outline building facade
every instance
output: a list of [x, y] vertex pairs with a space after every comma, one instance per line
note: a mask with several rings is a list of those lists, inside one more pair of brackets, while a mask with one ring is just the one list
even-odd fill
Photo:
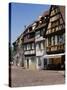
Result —
[[29, 25], [26, 29], [23, 34], [23, 39], [24, 53], [25, 58], [24, 62], [25, 68], [30, 69], [35, 69], [36, 68], [36, 64], [35, 53], [36, 55], [35, 48], [35, 37], [34, 26], [33, 25]]
[[45, 37], [44, 39], [43, 34], [47, 28], [48, 16], [47, 10], [44, 14], [45, 15], [39, 16], [38, 21], [38, 25], [35, 29], [35, 41], [36, 55], [36, 59], [37, 65], [37, 69], [44, 69], [45, 68], [45, 64], [44, 66], [45, 62], [43, 58], [42, 59], [43, 55], [46, 55], [46, 48], [45, 44], [46, 46]]
[[65, 59], [65, 7], [63, 6], [51, 5], [50, 9], [48, 11], [44, 12], [42, 16], [39, 16], [38, 20], [37, 20], [33, 23], [26, 27], [24, 31], [17, 40], [13, 43], [14, 47], [14, 50], [16, 50], [16, 53], [14, 57], [15, 60], [14, 61], [20, 66], [22, 66], [27, 69], [64, 69]]
[[13, 43], [14, 53], [13, 59], [15, 59], [13, 61], [14, 65], [19, 66], [25, 67], [24, 66], [24, 55], [23, 51], [24, 53], [23, 48], [22, 41], [23, 35], [21, 34], [19, 38], [18, 36], [18, 39]]
[[[49, 11], [49, 20], [47, 29], [45, 34], [46, 42], [46, 48], [47, 58], [49, 58], [49, 62], [52, 66], [52, 64], [56, 67], [54, 68], [58, 67], [57, 70], [58, 68], [61, 69], [61, 65], [65, 63], [65, 15], [64, 17], [65, 13], [65, 9], [64, 6], [58, 6], [52, 5]], [[46, 58], [45, 55], [44, 58]]]

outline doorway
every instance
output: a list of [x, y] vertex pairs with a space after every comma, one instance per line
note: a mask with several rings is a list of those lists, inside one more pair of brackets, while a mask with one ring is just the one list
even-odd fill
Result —
[[27, 59], [27, 68], [29, 68], [29, 59]]
[[44, 59], [44, 69], [47, 69], [47, 59]]
[[22, 57], [22, 65], [20, 66], [24, 67], [24, 59]]

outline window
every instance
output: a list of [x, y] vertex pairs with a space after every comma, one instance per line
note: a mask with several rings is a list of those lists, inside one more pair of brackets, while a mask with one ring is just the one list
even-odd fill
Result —
[[65, 34], [63, 34], [63, 43], [65, 43]]
[[55, 45], [55, 36], [53, 36], [53, 45]]
[[32, 43], [32, 49], [34, 49], [34, 43]]
[[42, 20], [40, 20], [39, 23], [42, 24]]
[[27, 49], [27, 45], [24, 45], [24, 50], [26, 50]]
[[30, 26], [29, 31], [32, 31], [32, 27], [31, 28]]
[[63, 28], [63, 24], [59, 25], [59, 30], [62, 30]]
[[34, 30], [37, 24], [38, 23], [34, 23], [32, 26], [33, 31]]
[[51, 45], [51, 37], [49, 37], [48, 40], [48, 44]]
[[33, 38], [34, 37], [34, 33], [30, 33], [30, 38]]
[[27, 50], [30, 50], [30, 44], [27, 45]]
[[29, 39], [34, 37], [34, 33], [31, 33], [27, 35], [28, 40]]
[[54, 27], [59, 25], [59, 20], [55, 20], [57, 21], [51, 22], [51, 27]]
[[32, 26], [33, 31], [34, 30], [36, 26]]
[[30, 42], [30, 49], [32, 49], [32, 44]]
[[48, 20], [48, 16], [49, 15], [45, 16], [45, 22], [49, 21]]
[[65, 41], [64, 40], [63, 35], [60, 35], [56, 38], [58, 39], [58, 43], [61, 44]]
[[51, 45], [55, 45], [55, 36], [52, 36], [51, 39]]
[[43, 34], [45, 30], [46, 29], [42, 29], [40, 32], [40, 36], [43, 36]]
[[40, 36], [40, 31], [37, 31], [35, 34], [35, 38], [39, 38]]
[[63, 24], [63, 21], [61, 17], [60, 20], [60, 24]]
[[55, 8], [55, 9], [51, 11], [51, 16], [55, 15], [55, 14], [59, 13], [60, 10], [57, 8]]
[[62, 44], [63, 42], [63, 36], [61, 34], [59, 37], [59, 43]]
[[56, 8], [55, 11], [55, 13], [58, 13], [60, 11], [59, 8]]
[[55, 35], [55, 45], [57, 45], [57, 35]]

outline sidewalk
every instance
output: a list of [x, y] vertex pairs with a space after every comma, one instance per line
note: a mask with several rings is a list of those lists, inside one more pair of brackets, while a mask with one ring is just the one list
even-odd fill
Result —
[[57, 71], [63, 75], [65, 75], [65, 71]]

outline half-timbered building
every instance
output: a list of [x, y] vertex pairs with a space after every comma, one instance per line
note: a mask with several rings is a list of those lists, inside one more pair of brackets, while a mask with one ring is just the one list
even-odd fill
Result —
[[46, 39], [46, 50], [47, 56], [44, 55], [44, 58], [48, 58], [49, 60], [49, 65], [50, 63], [52, 68], [52, 64], [54, 66], [59, 66], [59, 70], [62, 66], [63, 67], [65, 60], [65, 7], [63, 6], [52, 5], [50, 8], [49, 13], [49, 20], [47, 29], [45, 35], [44, 35]]
[[35, 47], [35, 31], [34, 33], [35, 24], [32, 24], [28, 26], [23, 33], [23, 41], [24, 51], [25, 61], [24, 59], [25, 68], [30, 69], [35, 69], [36, 67], [36, 63], [35, 54], [36, 56]]

